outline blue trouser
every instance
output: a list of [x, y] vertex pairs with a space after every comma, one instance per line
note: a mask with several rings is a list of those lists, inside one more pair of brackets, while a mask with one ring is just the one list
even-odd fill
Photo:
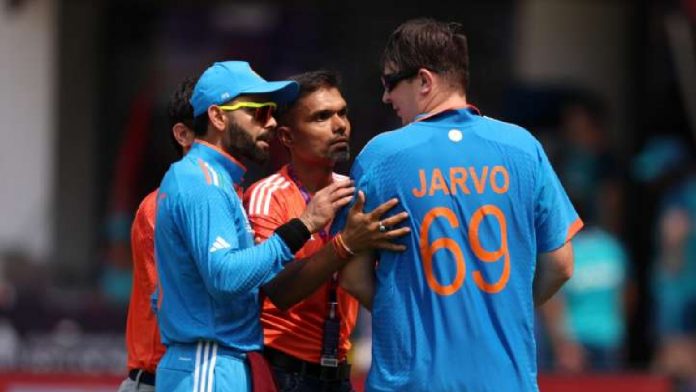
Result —
[[216, 391], [251, 392], [251, 378], [245, 354], [229, 348], [222, 347], [214, 342], [205, 342], [201, 341], [196, 344], [176, 344], [168, 346], [165, 354], [159, 363], [157, 371], [156, 391], [167, 392], [212, 392]]

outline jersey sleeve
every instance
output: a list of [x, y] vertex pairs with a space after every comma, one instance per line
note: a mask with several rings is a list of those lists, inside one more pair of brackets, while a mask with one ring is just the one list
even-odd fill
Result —
[[275, 229], [282, 225], [288, 220], [285, 211], [288, 210], [277, 193], [273, 193], [270, 198], [269, 212], [266, 214], [259, 210], [251, 207], [257, 205], [261, 196], [260, 192], [255, 192], [257, 187], [251, 187], [244, 195], [244, 206], [246, 211], [252, 228], [254, 232], [254, 239], [257, 244], [267, 240], [274, 233]]
[[551, 165], [541, 145], [537, 145], [537, 177], [535, 197], [534, 219], [537, 247], [538, 252], [550, 252], [562, 246], [574, 236], [582, 227], [583, 223], [575, 210]]
[[184, 233], [184, 240], [196, 263], [199, 272], [206, 286], [211, 293], [244, 293], [261, 286], [268, 282], [282, 269], [284, 264], [293, 259], [293, 254], [281, 238], [275, 234], [271, 235], [268, 240], [258, 246], [242, 247], [239, 242], [240, 231], [247, 229], [234, 222], [246, 222], [240, 201], [225, 194], [219, 187], [204, 187], [186, 193], [176, 205], [176, 214]]

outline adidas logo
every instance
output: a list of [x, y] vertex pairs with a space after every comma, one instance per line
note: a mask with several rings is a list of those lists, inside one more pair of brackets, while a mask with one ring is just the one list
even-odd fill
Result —
[[228, 248], [231, 248], [231, 246], [226, 240], [219, 236], [215, 239], [215, 241], [208, 252], [212, 253], [216, 251]]

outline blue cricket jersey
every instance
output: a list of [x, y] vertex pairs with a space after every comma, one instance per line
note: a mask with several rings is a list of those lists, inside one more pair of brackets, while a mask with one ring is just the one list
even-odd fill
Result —
[[[380, 252], [373, 309], [373, 359], [367, 382], [368, 391], [537, 391], [532, 287], [537, 253], [560, 248], [582, 225], [538, 141], [522, 128], [479, 115], [473, 108], [447, 111], [373, 138], [357, 157], [351, 171], [357, 187], [366, 193], [366, 211], [395, 196], [401, 201], [391, 214], [406, 210], [410, 215], [411, 234], [400, 241], [409, 247], [404, 253]], [[347, 213], [345, 208], [335, 221], [334, 230], [342, 227]]]
[[239, 184], [245, 171], [244, 167], [227, 154], [204, 142], [196, 141], [188, 154], [181, 160], [172, 165], [163, 179], [159, 190], [155, 230], [155, 246], [159, 285], [157, 294], [158, 320], [164, 345], [191, 343], [201, 340], [214, 341], [223, 346], [243, 351], [259, 350], [262, 346], [262, 331], [259, 320], [259, 287], [267, 282], [283, 268], [283, 263], [292, 260], [294, 256], [281, 238], [274, 234], [262, 244], [255, 246], [250, 225], [235, 187]]

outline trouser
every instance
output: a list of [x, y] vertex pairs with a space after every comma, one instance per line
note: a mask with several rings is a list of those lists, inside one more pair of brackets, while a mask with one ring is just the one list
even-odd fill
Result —
[[195, 344], [173, 344], [167, 347], [165, 354], [158, 364], [156, 390], [162, 392], [213, 392], [217, 391], [242, 392], [251, 392], [251, 381], [249, 369], [245, 359], [247, 354], [232, 349], [220, 346], [215, 342], [207, 342], [201, 341]]
[[280, 392], [354, 392], [350, 379], [350, 366], [345, 362], [341, 364], [339, 368], [323, 368], [318, 364], [304, 361], [275, 349], [266, 346], [264, 354], [270, 363]]
[[143, 378], [144, 373], [141, 371], [131, 371], [128, 376], [121, 384], [117, 392], [154, 392], [155, 390], [154, 382], [146, 382]]

